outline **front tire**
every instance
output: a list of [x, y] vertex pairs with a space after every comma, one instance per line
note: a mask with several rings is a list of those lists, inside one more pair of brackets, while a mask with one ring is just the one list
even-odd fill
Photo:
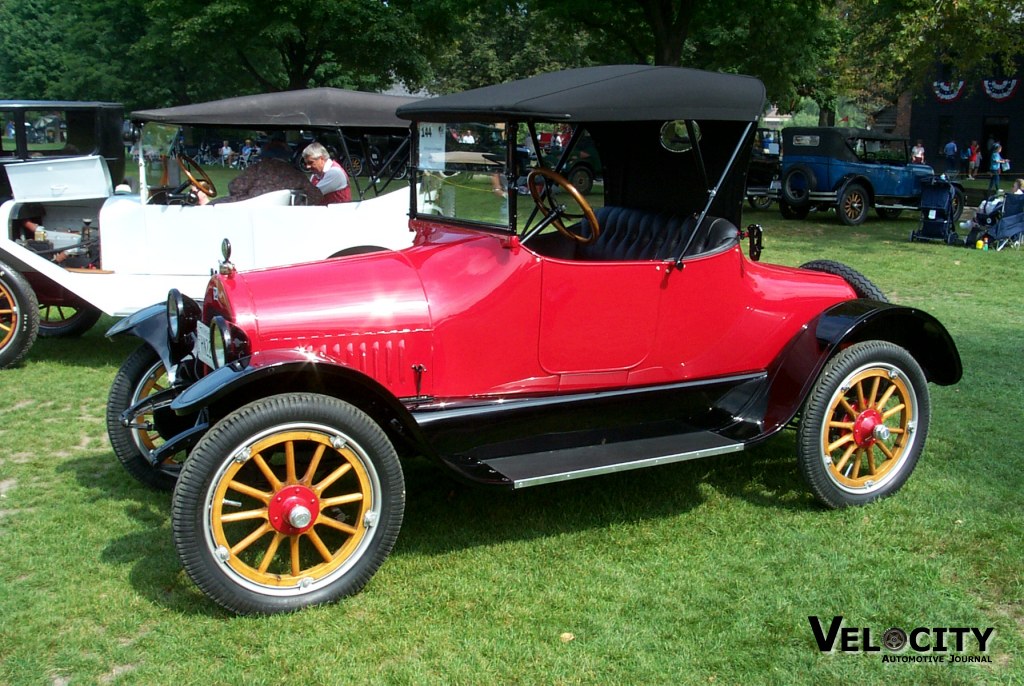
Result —
[[[160, 446], [164, 441], [157, 428], [153, 413], [144, 414], [134, 417], [130, 428], [122, 425], [120, 419], [121, 413], [136, 403], [168, 387], [169, 383], [166, 370], [155, 350], [146, 343], [134, 350], [119, 369], [109, 392], [106, 410], [107, 433], [116, 456], [124, 468], [132, 477], [149, 487], [163, 491], [171, 491], [174, 487], [180, 467], [179, 456], [171, 457], [166, 463], [156, 467], [151, 465], [146, 455]], [[167, 413], [171, 410], [160, 410]]]
[[876, 208], [876, 212], [879, 217], [884, 220], [893, 220], [898, 219], [902, 212], [902, 210], [893, 208]]
[[396, 452], [382, 429], [360, 410], [338, 399], [315, 394], [289, 393], [255, 401], [230, 414], [206, 434], [185, 462], [172, 499], [172, 530], [176, 550], [189, 577], [215, 602], [238, 614], [286, 612], [332, 601], [359, 592], [389, 555], [401, 527], [405, 501], [404, 480]]
[[13, 366], [21, 362], [30, 350], [38, 334], [39, 328], [39, 308], [35, 293], [22, 275], [0, 262], [0, 369]]
[[904, 349], [886, 341], [867, 341], [855, 344], [836, 355], [820, 374], [805, 403], [798, 432], [798, 461], [801, 471], [815, 496], [828, 507], [837, 508], [865, 504], [894, 493], [906, 482], [916, 465], [926, 439], [930, 418], [930, 399], [925, 376], [915, 359]]
[[748, 203], [752, 209], [765, 210], [769, 209], [773, 201], [771, 196], [764, 195], [762, 196], [748, 196]]

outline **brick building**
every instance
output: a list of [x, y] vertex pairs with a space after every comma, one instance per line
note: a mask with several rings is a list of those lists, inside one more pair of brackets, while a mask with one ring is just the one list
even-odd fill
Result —
[[926, 150], [926, 160], [933, 164], [942, 157], [942, 148], [952, 135], [961, 149], [973, 140], [978, 140], [984, 154], [989, 137], [1003, 144], [1003, 156], [1013, 160], [1018, 158], [1024, 168], [1024, 78], [980, 79], [972, 81], [937, 81], [927, 84], [917, 92], [903, 93], [895, 107], [879, 113], [875, 125], [906, 136], [915, 141], [921, 138]]

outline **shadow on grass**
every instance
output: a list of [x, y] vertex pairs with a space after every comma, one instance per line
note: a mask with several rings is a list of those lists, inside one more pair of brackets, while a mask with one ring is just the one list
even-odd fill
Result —
[[56, 471], [69, 474], [83, 491], [85, 500], [115, 502], [121, 506], [125, 514], [134, 524], [128, 532], [111, 531], [109, 541], [99, 555], [105, 564], [130, 567], [130, 583], [139, 595], [159, 606], [184, 615], [233, 616], [205, 598], [190, 582], [180, 565], [172, 540], [170, 520], [171, 493], [151, 489], [135, 481], [120, 465], [113, 452], [97, 453], [63, 462]]
[[[759, 507], [802, 512], [816, 507], [797, 470], [792, 450], [793, 439], [783, 437], [779, 442], [739, 454], [594, 477], [516, 491], [492, 490], [457, 483], [423, 459], [406, 466], [407, 501], [400, 546], [407, 553], [432, 555], [463, 548], [555, 536], [587, 529], [600, 529], [677, 516], [693, 511], [705, 503], [710, 495], [739, 499]], [[438, 526], [443, 521], [452, 521], [452, 525]]]
[[115, 318], [104, 316], [88, 331], [77, 337], [49, 338], [38, 337], [26, 359], [29, 364], [34, 361], [43, 362], [58, 362], [64, 365], [89, 368], [98, 366], [109, 365], [117, 368], [142, 341], [136, 337], [123, 335], [112, 339], [106, 338], [105, 332], [119, 320]]
[[[554, 537], [586, 530], [597, 530], [680, 516], [701, 507], [710, 496], [742, 500], [759, 507], [802, 512], [816, 507], [805, 489], [792, 458], [792, 438], [783, 438], [747, 453], [621, 473], [512, 492], [469, 486], [455, 481], [425, 459], [406, 462], [407, 505], [403, 526], [394, 555], [439, 556], [470, 548]], [[131, 566], [130, 581], [137, 593], [158, 605], [185, 615], [233, 616], [202, 596], [182, 570], [172, 541], [170, 521], [171, 494], [153, 490], [135, 482], [118, 464], [113, 453], [97, 453], [64, 462], [57, 470], [68, 473], [92, 500], [118, 502], [134, 525], [133, 530], [119, 535], [114, 531], [100, 558], [108, 564]]]

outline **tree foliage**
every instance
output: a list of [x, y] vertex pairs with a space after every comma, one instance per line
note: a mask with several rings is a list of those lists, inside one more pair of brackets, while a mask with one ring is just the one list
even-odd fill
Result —
[[765, 82], [769, 99], [786, 109], [804, 96], [815, 100], [827, 117], [842, 96], [864, 101], [891, 96], [925, 79], [1013, 75], [1017, 56], [1024, 54], [1024, 33], [1020, 3], [991, 0], [77, 0], [0, 0], [0, 98], [119, 100], [131, 108], [179, 104], [241, 94], [327, 85], [369, 90], [383, 90], [398, 82], [440, 93], [520, 78], [544, 71], [591, 64], [638, 63], [677, 65], [757, 75]]
[[837, 3], [851, 25], [860, 29], [852, 34], [851, 51], [857, 58], [857, 71], [863, 83], [869, 83], [873, 90], [892, 96], [917, 84], [928, 80], [1013, 75], [1019, 67], [1015, 62], [1024, 52], [1024, 10], [1019, 2], [1000, 0], [845, 0]]

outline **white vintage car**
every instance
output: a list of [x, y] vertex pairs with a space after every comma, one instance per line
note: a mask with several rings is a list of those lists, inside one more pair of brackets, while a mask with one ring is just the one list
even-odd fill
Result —
[[[171, 286], [200, 297], [225, 240], [230, 241], [232, 260], [238, 269], [252, 269], [315, 260], [373, 249], [398, 249], [411, 245], [414, 234], [407, 229], [408, 187], [400, 183], [388, 186], [387, 171], [404, 174], [409, 123], [394, 117], [395, 108], [414, 99], [324, 88], [241, 97], [208, 103], [133, 113], [133, 154], [139, 165], [139, 191], [125, 188], [117, 158], [103, 152], [100, 117], [95, 118], [96, 135], [79, 137], [86, 147], [66, 144], [73, 138], [70, 129], [53, 126], [55, 140], [26, 144], [23, 137], [2, 140], [9, 150], [22, 153], [2, 158], [6, 181], [0, 188], [0, 331], [0, 369], [20, 362], [29, 351], [37, 335], [71, 336], [89, 329], [102, 313], [124, 317], [165, 298]], [[198, 205], [189, 191], [197, 179], [204, 187], [214, 182], [184, 143], [184, 127], [220, 133], [229, 128], [256, 132], [289, 132], [292, 161], [301, 162], [301, 147], [313, 140], [325, 141], [350, 170], [369, 170], [370, 177], [351, 175], [353, 203], [307, 206], [304, 195], [285, 188], [235, 202]], [[32, 112], [54, 112], [50, 117], [70, 119], [76, 103], [35, 103]], [[367, 141], [400, 141], [385, 153]], [[44, 229], [25, 228], [29, 217], [40, 219]]]

